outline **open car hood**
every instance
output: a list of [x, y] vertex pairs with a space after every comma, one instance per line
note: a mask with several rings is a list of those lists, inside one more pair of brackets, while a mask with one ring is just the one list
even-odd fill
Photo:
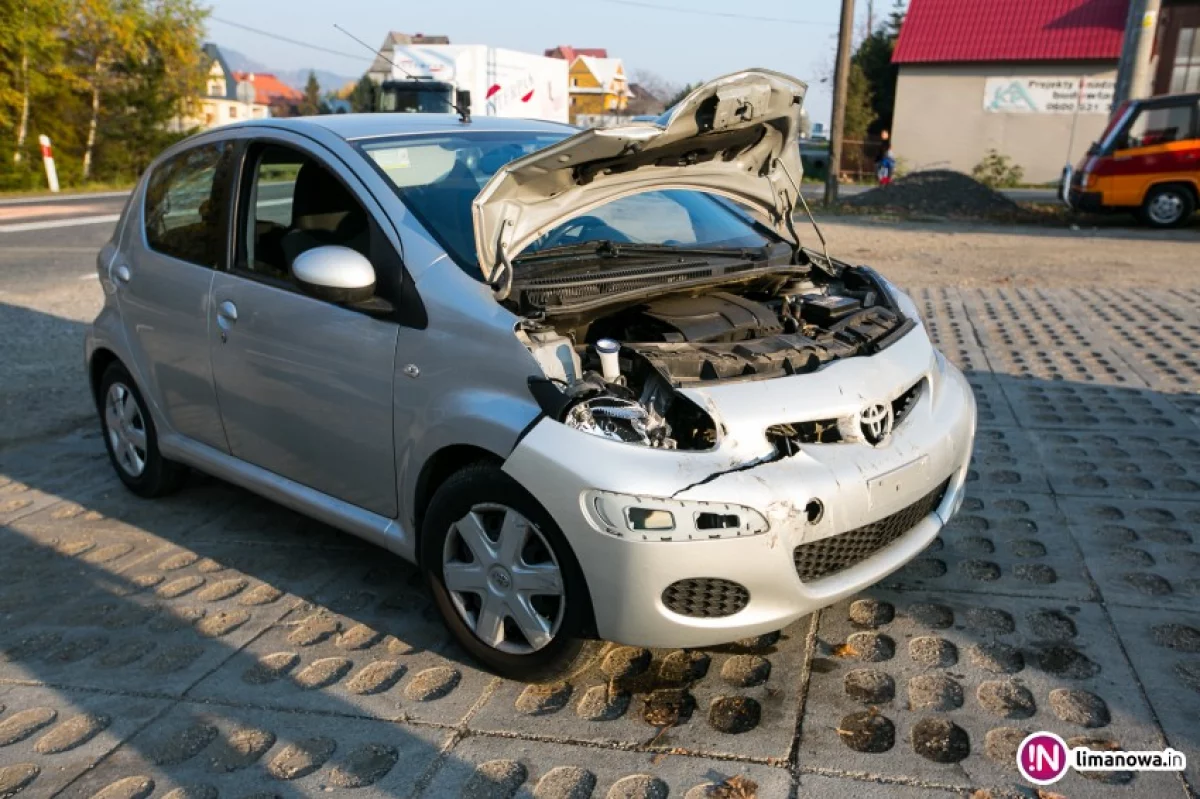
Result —
[[798, 144], [802, 104], [807, 87], [802, 81], [776, 72], [755, 69], [724, 76], [700, 86], [655, 122], [636, 123], [614, 128], [587, 130], [508, 164], [491, 178], [473, 202], [475, 240], [480, 268], [490, 282], [505, 268], [503, 264], [562, 222], [624, 196], [667, 189], [692, 189], [722, 195], [760, 212], [789, 239], [788, 224], [802, 170]]

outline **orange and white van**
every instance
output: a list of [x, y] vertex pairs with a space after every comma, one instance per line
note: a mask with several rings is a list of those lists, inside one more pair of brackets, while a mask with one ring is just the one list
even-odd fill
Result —
[[1113, 210], [1135, 212], [1150, 226], [1173, 227], [1185, 224], [1200, 204], [1200, 93], [1157, 97], [1127, 102], [1118, 109], [1100, 140], [1091, 147], [1086, 157], [1064, 183], [1063, 198], [1071, 207], [1086, 211]]

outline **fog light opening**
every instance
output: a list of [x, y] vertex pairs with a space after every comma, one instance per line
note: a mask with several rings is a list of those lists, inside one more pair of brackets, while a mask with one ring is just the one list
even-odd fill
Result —
[[626, 514], [629, 529], [636, 531], [658, 531], [673, 530], [675, 525], [672, 513], [666, 510], [634, 507], [627, 509]]
[[805, 515], [806, 519], [809, 524], [816, 524], [823, 518], [824, 512], [824, 505], [819, 499], [813, 498], [805, 505]]
[[734, 514], [724, 514], [708, 512], [700, 512], [695, 515], [695, 526], [699, 530], [740, 529], [740, 517]]

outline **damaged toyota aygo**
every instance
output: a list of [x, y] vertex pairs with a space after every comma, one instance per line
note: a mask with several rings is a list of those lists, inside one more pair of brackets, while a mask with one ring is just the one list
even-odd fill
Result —
[[566, 668], [589, 637], [648, 647], [703, 647], [768, 633], [878, 582], [926, 548], [962, 502], [976, 424], [974, 397], [963, 375], [932, 346], [912, 300], [874, 271], [803, 246], [794, 222], [803, 207], [798, 135], [805, 84], [781, 74], [750, 69], [698, 87], [657, 122], [583, 131], [549, 122], [446, 115], [370, 114], [255, 121], [209, 131], [170, 148], [143, 176], [98, 264], [107, 302], [86, 336], [89, 373], [108, 450], [119, 478], [138, 495], [156, 496], [178, 487], [188, 467], [202, 470], [371, 541], [420, 566], [444, 621], [464, 649], [497, 673], [531, 680]]

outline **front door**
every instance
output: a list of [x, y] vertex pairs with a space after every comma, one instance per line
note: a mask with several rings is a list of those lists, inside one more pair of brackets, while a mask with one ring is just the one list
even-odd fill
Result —
[[317, 245], [336, 244], [356, 249], [372, 261], [381, 293], [392, 283], [379, 272], [392, 266], [379, 253], [387, 243], [361, 201], [365, 194], [348, 174], [337, 175], [318, 154], [288, 141], [254, 142], [247, 151], [240, 194], [234, 262], [230, 271], [217, 273], [212, 286], [211, 348], [214, 379], [224, 427], [233, 456], [316, 490], [392, 519], [398, 514], [392, 412], [394, 363], [399, 327], [394, 320], [307, 296], [290, 278], [291, 263], [298, 254]]
[[1121, 206], [1137, 206], [1141, 204], [1147, 191], [1156, 184], [1178, 180], [1195, 181], [1200, 168], [1200, 133], [1197, 129], [1197, 100], [1193, 98], [1151, 100], [1141, 105], [1114, 141], [1111, 162], [1105, 173], [1117, 177], [1112, 191], [1106, 191], [1106, 203]]

